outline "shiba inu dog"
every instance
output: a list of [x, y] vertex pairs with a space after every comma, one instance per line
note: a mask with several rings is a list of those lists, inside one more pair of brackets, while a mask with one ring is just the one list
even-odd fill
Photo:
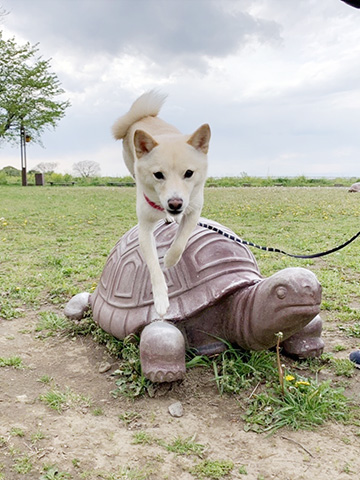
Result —
[[117, 120], [113, 126], [113, 134], [116, 139], [123, 139], [123, 155], [126, 166], [135, 180], [137, 189], [136, 208], [139, 226], [139, 244], [150, 273], [155, 308], [157, 313], [161, 318], [165, 315], [169, 305], [166, 282], [159, 262], [153, 233], [156, 223], [162, 218], [169, 220], [173, 219], [180, 224], [175, 238], [164, 258], [164, 266], [168, 268], [176, 265], [185, 249], [189, 236], [197, 224], [203, 205], [203, 190], [207, 173], [207, 155], [210, 138], [210, 128], [208, 124], [201, 125], [192, 135], [183, 135], [176, 128], [157, 117], [166, 96], [151, 90], [139, 97], [133, 104], [128, 112]]

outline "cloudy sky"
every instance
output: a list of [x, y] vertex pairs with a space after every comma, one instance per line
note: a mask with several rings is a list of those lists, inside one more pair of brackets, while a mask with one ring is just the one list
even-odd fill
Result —
[[[185, 133], [190, 133], [203, 123], [209, 123], [213, 132], [209, 155], [209, 175], [218, 176], [247, 174], [255, 176], [360, 176], [360, 11], [336, 0], [0, 0], [0, 6], [9, 13], [1, 19], [0, 27], [5, 38], [15, 36], [17, 43], [39, 43], [40, 52], [44, 59], [52, 58], [51, 65], [72, 104], [56, 129], [47, 131], [42, 138], [44, 148], [30, 143], [27, 150], [29, 169], [41, 162], [58, 162], [57, 172], [72, 173], [73, 163], [83, 160], [93, 160], [100, 163], [102, 175], [127, 175], [122, 159], [122, 145], [111, 137], [111, 127], [116, 118], [125, 113], [135, 99], [146, 90], [157, 88], [169, 95], [160, 116]], [[0, 144], [0, 168], [10, 165], [20, 168], [20, 154], [18, 148]]]

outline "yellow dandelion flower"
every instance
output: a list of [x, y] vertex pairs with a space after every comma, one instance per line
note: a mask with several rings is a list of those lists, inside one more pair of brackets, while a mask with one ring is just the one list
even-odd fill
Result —
[[291, 375], [287, 375], [285, 378], [286, 381], [290, 382], [296, 379], [295, 378], [295, 377]]
[[295, 384], [296, 388], [297, 387], [301, 385], [310, 386], [310, 383], [307, 381], [297, 381]]

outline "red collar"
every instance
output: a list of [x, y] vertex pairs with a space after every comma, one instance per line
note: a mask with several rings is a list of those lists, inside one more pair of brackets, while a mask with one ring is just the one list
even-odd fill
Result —
[[147, 203], [153, 208], [160, 211], [164, 211], [164, 208], [162, 206], [155, 203], [150, 200], [145, 194], [144, 192], [144, 197]]

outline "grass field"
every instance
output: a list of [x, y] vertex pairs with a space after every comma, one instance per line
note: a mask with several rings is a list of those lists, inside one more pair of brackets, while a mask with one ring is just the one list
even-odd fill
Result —
[[[24, 333], [47, 340], [52, 328], [56, 336], [69, 326], [62, 322], [62, 310], [67, 301], [78, 292], [94, 290], [110, 251], [120, 236], [136, 223], [135, 188], [72, 187], [0, 187], [0, 323], [24, 319]], [[275, 427], [310, 428], [325, 420], [347, 422], [358, 432], [358, 416], [351, 417], [346, 399], [358, 392], [356, 372], [347, 358], [350, 351], [360, 347], [360, 239], [333, 255], [312, 260], [295, 259], [278, 254], [253, 249], [262, 274], [266, 277], [287, 266], [304, 266], [315, 272], [323, 288], [322, 317], [324, 321], [325, 356], [317, 362], [308, 362], [302, 367], [297, 362], [285, 361], [289, 372], [287, 397], [279, 401], [276, 369], [273, 365], [274, 355], [248, 356], [250, 374], [244, 371], [243, 359], [232, 351], [217, 360], [192, 359], [189, 365], [208, 368], [219, 391], [241, 396], [241, 389], [253, 400], [242, 416], [249, 430], [262, 431], [273, 428], [275, 412], [278, 419]], [[258, 244], [274, 247], [296, 254], [316, 253], [341, 244], [360, 230], [360, 195], [348, 193], [346, 188], [315, 187], [309, 188], [206, 188], [203, 216], [215, 220], [232, 229], [241, 237]], [[61, 392], [54, 386], [53, 390], [39, 396], [37, 401], [56, 401], [59, 393], [58, 414], [62, 412], [62, 404], [86, 404], [87, 392], [77, 397], [68, 390]], [[42, 469], [44, 479], [59, 478], [149, 479], [158, 478], [151, 473], [131, 476], [129, 472], [112, 476], [73, 476], [49, 476], [49, 466]], [[18, 370], [27, 365], [20, 351], [10, 358], [0, 354], [0, 372]], [[192, 466], [186, 478], [225, 478], [231, 469], [218, 476], [202, 473]], [[299, 422], [301, 403], [308, 403], [313, 415], [306, 411], [304, 422]], [[0, 446], [12, 457], [9, 440], [0, 436]], [[319, 371], [329, 371], [327, 380], [319, 384], [316, 378]], [[258, 382], [268, 386], [256, 395], [250, 394]], [[150, 444], [165, 451], [161, 441], [152, 439]], [[51, 385], [51, 377], [44, 375], [40, 383]], [[40, 478], [24, 472], [19, 478]], [[35, 319], [31, 330], [26, 322], [29, 317]], [[328, 403], [313, 403], [313, 399], [328, 399]], [[234, 478], [242, 478], [240, 465]], [[349, 406], [356, 413], [358, 401]], [[344, 390], [346, 397], [339, 391], [341, 386]], [[205, 469], [206, 459], [200, 464]], [[302, 387], [294, 389], [295, 382]], [[133, 346], [132, 355], [138, 354]]]
[[[135, 204], [135, 190], [131, 188], [4, 188], [0, 189], [0, 242], [2, 295], [1, 300], [1, 315], [8, 319], [25, 307], [36, 307], [47, 302], [61, 306], [75, 293], [93, 288], [97, 282], [107, 256], [117, 239], [136, 223]], [[360, 230], [360, 197], [340, 188], [247, 188], [206, 189], [203, 216], [213, 219], [231, 228], [241, 237], [261, 245], [276, 247], [291, 253], [300, 254], [313, 253], [329, 249], [343, 242]], [[288, 266], [309, 266], [314, 268], [324, 288], [324, 306], [329, 312], [329, 319], [348, 321], [356, 318], [358, 294], [360, 241], [356, 241], [344, 250], [319, 260], [298, 260], [277, 254], [260, 251], [253, 249], [263, 275], [268, 275]]]

